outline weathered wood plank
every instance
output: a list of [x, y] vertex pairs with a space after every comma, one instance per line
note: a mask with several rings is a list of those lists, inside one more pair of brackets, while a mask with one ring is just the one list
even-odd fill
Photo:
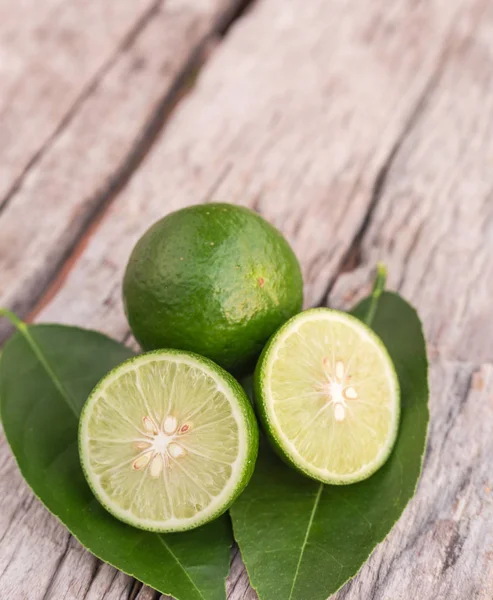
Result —
[[[7, 306], [24, 316], [58, 268], [79, 236], [100, 208], [122, 184], [138, 163], [160, 121], [172, 103], [178, 77], [199, 47], [242, 0], [202, 0], [191, 3], [187, 0], [155, 1], [154, 8], [131, 37], [127, 37], [111, 60], [87, 85], [71, 116], [43, 148], [35, 163], [29, 168], [9, 202], [0, 211], [0, 305]], [[85, 60], [84, 45], [81, 41], [64, 64], [72, 79], [76, 77]], [[109, 20], [120, 3], [105, 4], [97, 2], [99, 9], [85, 10], [89, 14], [81, 20], [81, 27], [91, 28], [86, 21], [97, 16], [97, 10], [106, 11]], [[18, 129], [37, 136], [38, 132], [6, 115], [8, 126], [13, 128], [12, 137]], [[32, 94], [45, 95], [44, 85], [34, 80]], [[53, 35], [46, 43], [54, 54], [53, 46], [61, 35], [56, 28]], [[66, 11], [72, 26], [76, 28], [77, 20], [73, 9]], [[11, 177], [15, 177], [16, 169], [5, 161]], [[127, 2], [122, 4], [122, 15], [129, 11]], [[104, 25], [98, 21], [97, 30], [104, 34]], [[62, 33], [68, 27], [62, 18], [60, 26]], [[0, 326], [0, 338], [7, 328], [3, 322]]]
[[[192, 94], [180, 104], [149, 156], [110, 209], [96, 236], [89, 244], [61, 292], [42, 314], [44, 319], [90, 325], [123, 339], [128, 330], [121, 308], [120, 278], [133, 244], [151, 223], [175, 208], [205, 200], [232, 201], [252, 206], [281, 228], [293, 243], [304, 270], [308, 305], [319, 301], [337, 272], [373, 201], [373, 190], [397, 140], [402, 136], [441, 64], [450, 25], [456, 11], [453, 4], [439, 0], [425, 4], [395, 3], [390, 11], [383, 0], [362, 11], [356, 6], [319, 0], [311, 2], [309, 10], [301, 1], [270, 0], [258, 3], [250, 15], [237, 23], [202, 73]], [[95, 290], [102, 302], [95, 302]]]
[[13, 0], [1, 0], [0, 5], [0, 137], [0, 206], [4, 203], [23, 172], [71, 112], [88, 86], [92, 85], [113, 60], [122, 46], [152, 13], [156, 1], [112, 0], [103, 3], [96, 0], [47, 1], [25, 0], [21, 2]]
[[257, 595], [250, 585], [249, 579], [243, 563], [239, 550], [235, 548], [232, 555], [231, 570], [227, 582], [226, 590], [228, 600], [257, 600]]
[[376, 260], [384, 260], [389, 266], [391, 286], [413, 301], [419, 309], [429, 336], [441, 356], [478, 363], [493, 361], [493, 339], [486, 334], [491, 322], [492, 307], [493, 255], [493, 74], [490, 67], [493, 60], [493, 5], [485, 2], [483, 11], [471, 14], [458, 23], [450, 42], [448, 59], [433, 94], [428, 97], [419, 117], [394, 158], [381, 188], [379, 200], [361, 244], [361, 266], [356, 272], [340, 278], [330, 301], [338, 306], [369, 281], [369, 272]]
[[[223, 107], [234, 113], [210, 119], [212, 131], [200, 129], [208, 138], [199, 157], [192, 161], [191, 156], [198, 151], [194, 131], [208, 121], [209, 107], [214, 106], [214, 93], [223, 94], [228, 91], [220, 87], [219, 74], [215, 75], [215, 70], [238, 68], [239, 55], [252, 56], [246, 52], [241, 30], [237, 35], [242, 43], [238, 51], [224, 67], [222, 51], [204, 75], [195, 94], [178, 113], [142, 171], [136, 175], [85, 253], [60, 294], [44, 312], [43, 318], [62, 318], [104, 328], [114, 335], [125, 336], [126, 326], [120, 311], [115, 311], [114, 304], [119, 304], [119, 278], [133, 240], [127, 237], [131, 231], [135, 239], [150, 222], [161, 215], [162, 209], [160, 198], [169, 196], [166, 210], [203, 198], [204, 191], [216, 187], [214, 195], [220, 199], [228, 199], [233, 190], [245, 184], [245, 173], [251, 173], [254, 181], [249, 186], [268, 191], [254, 205], [289, 232], [303, 261], [306, 274], [317, 252], [324, 251], [323, 242], [317, 235], [318, 228], [325, 228], [328, 236], [336, 234], [332, 221], [339, 217], [346, 198], [338, 205], [338, 197], [332, 204], [325, 201], [338, 175], [338, 164], [332, 172], [327, 166], [326, 179], [319, 182], [319, 192], [314, 198], [313, 189], [305, 189], [303, 193], [312, 198], [312, 204], [300, 203], [297, 211], [289, 195], [300, 174], [296, 164], [299, 158], [298, 148], [295, 143], [287, 154], [277, 149], [270, 152], [271, 160], [285, 160], [285, 171], [262, 169], [263, 160], [269, 156], [269, 149], [283, 133], [279, 130], [266, 128], [276, 108], [265, 96], [278, 89], [280, 74], [272, 82], [272, 87], [265, 88], [273, 73], [268, 68], [261, 78], [257, 72], [252, 74], [239, 95], [240, 99], [252, 83], [257, 84], [245, 100], [245, 106], [251, 105], [253, 98], [264, 95], [260, 105], [251, 115], [245, 110], [246, 118], [236, 135], [229, 134], [234, 116], [242, 110], [231, 98]], [[338, 248], [337, 260], [333, 261], [329, 277], [312, 274], [315, 284], [321, 291], [333, 277], [372, 200], [372, 192], [376, 177], [396, 139], [405, 128], [420, 95], [432, 78], [440, 53], [438, 45], [426, 75], [420, 80], [419, 93], [411, 98], [405, 115], [389, 137], [385, 157], [374, 165], [370, 175], [366, 173], [366, 189], [357, 208], [361, 211], [361, 219], [355, 219], [356, 212], [349, 211], [345, 220], [338, 227], [350, 228], [344, 246]], [[231, 598], [255, 598], [238, 558], [233, 562], [236, 568], [230, 577], [229, 590]], [[293, 121], [293, 129], [301, 129], [294, 139], [306, 139], [306, 163], [311, 158], [315, 163], [321, 146], [308, 144], [309, 136], [320, 117], [319, 113], [304, 131], [305, 126], [285, 116], [286, 122]], [[89, 297], [80, 297], [89, 281], [103, 291], [101, 308], [96, 311]], [[229, 145], [225, 143], [217, 150], [220, 133], [226, 130], [229, 144], [243, 135], [240, 152], [231, 153]], [[365, 115], [357, 107], [359, 88], [350, 102], [345, 98], [347, 110], [353, 109], [362, 121]], [[372, 153], [371, 144], [377, 144], [382, 125], [375, 127], [365, 155]], [[248, 187], [236, 196], [248, 204], [256, 195]], [[293, 217], [301, 220], [301, 211], [307, 213], [299, 231], [294, 232]], [[222, 169], [227, 157], [236, 161], [227, 173]], [[163, 178], [161, 166], [171, 162], [172, 169]], [[138, 223], [130, 211], [133, 207], [143, 221]], [[318, 294], [310, 290], [309, 302], [316, 301]], [[360, 158], [353, 173], [365, 168]], [[116, 214], [125, 224], [114, 227]], [[348, 191], [355, 186], [355, 180], [346, 182]], [[216, 149], [212, 159], [206, 150], [211, 147]], [[186, 156], [190, 164], [178, 167]], [[193, 172], [196, 164], [202, 167], [199, 173]], [[293, 31], [288, 29], [283, 35], [293, 36]], [[247, 137], [245, 132], [253, 127], [254, 131]], [[261, 137], [260, 128], [268, 131]], [[328, 79], [335, 76], [333, 72], [327, 75]], [[265, 154], [255, 156], [261, 149]], [[243, 74], [240, 67], [239, 82]]]
[[477, 368], [468, 363], [439, 360], [432, 365], [431, 389], [432, 393], [429, 445], [418, 493], [386, 541], [380, 545], [357, 577], [333, 597], [339, 600], [359, 600], [363, 598], [378, 600], [409, 600], [410, 596], [425, 600], [432, 599], [446, 600], [487, 599], [493, 597], [493, 556], [492, 552], [493, 528], [493, 469], [491, 465], [493, 442], [491, 427], [493, 420], [493, 365], [489, 364]]
[[[446, 127], [450, 105], [465, 101], [454, 89], [454, 77], [450, 76], [448, 99], [425, 125], [421, 125], [435, 98], [439, 99], [450, 61], [461, 64], [459, 52], [444, 53], [445, 48], [455, 47], [463, 32], [475, 31], [475, 52], [487, 45], [490, 17], [478, 13], [487, 2], [462, 3], [463, 18], [457, 19], [455, 3], [435, 2], [412, 4], [375, 2], [364, 11], [346, 3], [313, 2], [301, 12], [295, 2], [261, 2], [252, 14], [237, 26], [204, 71], [194, 94], [183, 102], [153, 151], [111, 209], [54, 300], [41, 313], [38, 319], [74, 322], [100, 328], [122, 340], [128, 333], [119, 302], [119, 281], [132, 244], [149, 223], [171, 209], [204, 199], [235, 200], [259, 209], [289, 235], [301, 259], [308, 284], [307, 303], [317, 302], [334, 279], [355, 239], [362, 237], [363, 268], [337, 283], [333, 296], [339, 303], [363, 281], [377, 253], [390, 259], [391, 276], [403, 276], [403, 289], [428, 315], [427, 324], [442, 318], [441, 305], [404, 287], [420, 289], [424, 255], [398, 250], [407, 260], [395, 258], [395, 247], [406, 239], [410, 218], [403, 212], [379, 238], [386, 213], [409, 204], [394, 199], [413, 199], [412, 193], [387, 196], [391, 180], [397, 185], [409, 170], [408, 183], [418, 181], [426, 193], [417, 194], [411, 205], [434, 223], [444, 218], [457, 224], [438, 239], [428, 234], [428, 243], [438, 243], [437, 252], [459, 245], [467, 265], [477, 256], [477, 248], [460, 227], [461, 202], [470, 198], [463, 189], [455, 194], [455, 212], [440, 201], [442, 184], [460, 156], [444, 154], [442, 144], [428, 145], [439, 114], [444, 124], [440, 142], [456, 147], [463, 129]], [[342, 598], [406, 599], [419, 583], [420, 598], [468, 598], [491, 592], [491, 566], [478, 532], [487, 531], [483, 516], [491, 521], [491, 500], [481, 494], [480, 481], [492, 478], [485, 456], [491, 451], [486, 425], [490, 420], [491, 366], [481, 367], [486, 389], [468, 391], [468, 380], [475, 367], [451, 362], [464, 347], [456, 343], [433, 369], [431, 445], [419, 494], [387, 541], [380, 547], [359, 576], [338, 595]], [[237, 554], [228, 586], [230, 600], [254, 600]], [[440, 261], [426, 275], [428, 284], [451, 294], [464, 289], [448, 278]], [[472, 359], [478, 365], [491, 355], [490, 341], [470, 323], [474, 341]], [[477, 307], [483, 324], [484, 300], [492, 285], [490, 276], [478, 298], [472, 293], [467, 307]], [[1, 464], [11, 464], [1, 486], [9, 486], [14, 461], [0, 448]], [[53, 535], [43, 523], [23, 543], [35, 545], [39, 536]], [[451, 327], [460, 328], [464, 315], [458, 310], [450, 318]], [[487, 236], [482, 232], [481, 262], [488, 253]], [[460, 489], [464, 469], [470, 469], [470, 482]], [[369, 227], [361, 232], [368, 209], [373, 209]], [[441, 332], [430, 328], [430, 341], [440, 340]], [[29, 567], [13, 559], [13, 566], [20, 572]], [[478, 116], [481, 107], [472, 102], [468, 109]], [[464, 506], [461, 515], [453, 505], [457, 498]], [[429, 179], [435, 182], [435, 192], [428, 195]], [[439, 157], [443, 171], [431, 165]], [[324, 24], [330, 22], [333, 30], [329, 36]], [[9, 511], [26, 512], [9, 504]], [[483, 21], [478, 31], [475, 22], [481, 16]], [[473, 170], [472, 186], [479, 173]], [[451, 587], [457, 578], [460, 588]]]
[[392, 534], [367, 563], [358, 578], [336, 597], [342, 600], [363, 598], [407, 600], [410, 588], [417, 598], [461, 599], [493, 597], [493, 496], [493, 468], [491, 460], [492, 380], [491, 298], [493, 294], [493, 229], [493, 151], [492, 126], [493, 82], [490, 66], [493, 59], [493, 7], [489, 3], [485, 12], [471, 16], [481, 19], [480, 27], [464, 22], [456, 30], [443, 73], [390, 166], [374, 212], [361, 242], [361, 267], [339, 278], [330, 298], [331, 305], [345, 305], [368, 289], [372, 267], [377, 259], [389, 264], [391, 286], [399, 290], [419, 308], [430, 343], [430, 355], [438, 358], [432, 369], [432, 387], [430, 445], [418, 494]]

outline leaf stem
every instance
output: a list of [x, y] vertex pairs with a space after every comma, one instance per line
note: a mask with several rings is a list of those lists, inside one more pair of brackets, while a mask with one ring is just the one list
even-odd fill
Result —
[[367, 312], [364, 322], [370, 327], [372, 326], [373, 320], [378, 306], [378, 302], [381, 295], [385, 288], [387, 275], [387, 271], [386, 266], [382, 263], [377, 263], [376, 270], [376, 276], [371, 295], [370, 305]]
[[21, 330], [25, 328], [25, 323], [20, 319], [12, 312], [9, 310], [5, 308], [0, 307], [0, 318], [3, 317], [7, 318], [12, 324], [16, 329]]

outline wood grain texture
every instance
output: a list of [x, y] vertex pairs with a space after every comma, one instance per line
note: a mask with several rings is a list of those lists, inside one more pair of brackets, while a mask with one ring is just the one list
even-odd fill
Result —
[[121, 47], [147, 17], [155, 4], [154, 0], [110, 0], [106, 2], [95, 0], [73, 0], [66, 2], [51, 0], [40, 2], [33, 0], [1, 0], [0, 5], [0, 135], [0, 206], [5, 202], [30, 164], [78, 103], [88, 86], [92, 85], [114, 59]]
[[490, 432], [493, 419], [493, 368], [491, 364], [476, 367], [471, 364], [440, 359], [433, 362], [431, 381], [431, 414], [428, 449], [418, 492], [385, 542], [379, 546], [356, 578], [333, 597], [338, 600], [359, 600], [367, 597], [376, 600], [409, 600], [412, 589], [412, 596], [421, 599], [457, 600], [476, 599], [487, 600], [493, 596], [493, 471], [490, 458], [493, 452], [493, 437]]
[[[255, 4], [249, 15], [238, 21], [202, 71], [192, 94], [182, 101], [151, 152], [112, 206], [55, 300], [42, 313], [39, 318], [93, 326], [122, 339], [128, 330], [121, 307], [121, 275], [134, 243], [153, 222], [170, 211], [192, 203], [214, 200], [243, 203], [259, 211], [286, 233], [302, 263], [308, 304], [318, 303], [337, 273], [372, 204], [379, 177], [441, 66], [456, 9], [447, 1], [417, 4], [403, 0], [394, 4], [391, 11], [383, 0], [364, 11], [344, 2], [311, 1], [308, 9], [302, 1], [268, 0]], [[401, 45], [407, 52], [396, 52]], [[95, 303], [95, 293], [102, 301]]]
[[[258, 210], [286, 232], [301, 260], [307, 284], [307, 304], [315, 304], [329, 295], [330, 304], [347, 307], [366, 291], [374, 262], [381, 258], [389, 264], [390, 284], [417, 305], [424, 320], [433, 358], [430, 442], [419, 492], [391, 534], [354, 579], [333, 597], [339, 600], [370, 598], [377, 600], [441, 600], [490, 599], [493, 595], [493, 483], [491, 430], [492, 418], [492, 339], [488, 332], [493, 282], [491, 275], [493, 160], [491, 129], [491, 74], [493, 13], [486, 0], [463, 2], [374, 2], [364, 8], [346, 2], [263, 0], [233, 28], [204, 69], [194, 91], [180, 106], [148, 157], [112, 206], [68, 275], [61, 290], [37, 318], [98, 328], [121, 340], [130, 339], [120, 303], [120, 280], [131, 246], [151, 222], [178, 206], [210, 199], [241, 202]], [[0, 448], [0, 530], [8, 540], [0, 542], [0, 584], [24, 597], [23, 575], [42, 583], [39, 598], [101, 599], [106, 584], [115, 598], [131, 595], [133, 583], [96, 561], [75, 544], [26, 489], [2, 437]], [[238, 552], [234, 554], [227, 588], [229, 600], [255, 600]], [[133, 588], [140, 600], [155, 600], [151, 589]], [[352, 264], [349, 259], [361, 262], [356, 270], [340, 275], [341, 266]], [[78, 567], [64, 570], [65, 559]], [[51, 552], [36, 549], [47, 543]]]
[[[27, 171], [7, 204], [0, 208], [0, 305], [7, 306], [24, 316], [57, 270], [81, 233], [137, 165], [151, 138], [173, 101], [178, 79], [206, 38], [218, 27], [240, 0], [176, 0], [169, 2], [155, 1], [147, 12], [105, 65], [90, 81], [85, 80], [84, 91], [69, 119], [65, 119]], [[65, 67], [74, 78], [87, 59], [83, 46]], [[98, 3], [110, 20], [121, 3]], [[95, 10], [85, 9], [88, 13], [79, 26], [91, 29], [87, 20], [96, 19]], [[31, 126], [17, 124], [7, 115], [9, 127], [30, 132]], [[69, 3], [72, 26], [77, 28], [77, 20], [73, 12], [80, 3]], [[34, 93], [45, 98], [45, 86], [34, 81]], [[14, 180], [17, 170], [6, 161], [2, 164]], [[58, 30], [54, 28], [51, 44], [58, 44]], [[0, 337], [7, 326], [3, 323], [0, 327]], [[132, 0], [132, 6], [145, 5]], [[38, 52], [44, 51], [44, 46], [39, 43]], [[102, 52], [95, 43], [94, 52]], [[47, 83], [49, 90], [55, 89], [51, 83]], [[96, 29], [103, 28], [99, 20]], [[124, 2], [120, 10], [125, 14]]]
[[407, 600], [409, 588], [417, 598], [461, 599], [493, 597], [493, 464], [491, 460], [492, 396], [491, 380], [493, 349], [491, 318], [493, 235], [493, 154], [492, 125], [493, 80], [489, 66], [493, 58], [493, 9], [492, 5], [460, 22], [451, 41], [449, 56], [434, 89], [391, 162], [376, 205], [360, 244], [360, 267], [339, 278], [329, 298], [329, 304], [343, 307], [368, 291], [376, 259], [389, 265], [390, 284], [418, 307], [427, 334], [432, 365], [431, 424], [428, 453], [419, 492], [387, 541], [375, 553], [357, 578], [335, 597], [341, 600], [354, 600], [368, 596], [377, 600]]
[[430, 339], [441, 356], [478, 363], [493, 361], [493, 338], [487, 335], [492, 313], [493, 249], [493, 72], [490, 67], [493, 60], [493, 4], [484, 2], [484, 10], [471, 13], [458, 23], [450, 43], [447, 61], [432, 93], [428, 96], [412, 129], [401, 143], [400, 151], [394, 156], [380, 190], [378, 201], [361, 243], [361, 265], [355, 272], [340, 278], [331, 298], [333, 304], [339, 305], [364, 287], [375, 261], [381, 259], [389, 265], [390, 284], [418, 307]]

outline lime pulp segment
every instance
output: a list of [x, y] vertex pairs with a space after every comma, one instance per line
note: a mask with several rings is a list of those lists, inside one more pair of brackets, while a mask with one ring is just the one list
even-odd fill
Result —
[[215, 518], [225, 511], [247, 483], [253, 470], [258, 446], [258, 433], [252, 409], [243, 390], [232, 377], [211, 361], [190, 353], [166, 350], [149, 353], [130, 359], [108, 374], [95, 388], [84, 407], [80, 420], [79, 441], [81, 461], [88, 482], [99, 501], [116, 517], [139, 528], [160, 531], [179, 531], [193, 528]]
[[354, 317], [338, 311], [322, 308], [306, 311], [294, 317], [281, 328], [267, 346], [259, 362], [255, 377], [256, 394], [261, 414], [272, 441], [289, 462], [306, 474], [325, 483], [344, 484], [359, 481], [368, 477], [381, 467], [388, 457], [396, 439], [400, 412], [399, 385], [392, 362], [382, 342], [374, 332]]

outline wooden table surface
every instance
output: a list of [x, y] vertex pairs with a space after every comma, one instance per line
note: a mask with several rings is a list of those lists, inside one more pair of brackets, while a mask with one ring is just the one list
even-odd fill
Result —
[[[216, 200], [250, 205], [284, 232], [301, 260], [306, 284], [306, 305], [350, 306], [367, 291], [375, 262], [382, 259], [389, 267], [389, 285], [417, 306], [425, 326], [431, 362], [431, 420], [429, 444], [419, 491], [390, 535], [355, 578], [333, 597], [339, 600], [491, 600], [493, 592], [493, 6], [492, 0], [376, 0], [369, 2], [329, 0], [0, 0], [0, 303], [30, 321], [54, 321], [96, 328], [123, 342], [131, 341], [120, 298], [121, 275], [133, 244], [154, 220], [186, 204]], [[0, 433], [0, 599], [5, 600], [150, 600], [160, 595], [92, 557], [35, 498], [21, 477], [5, 439]], [[229, 600], [255, 600], [237, 551], [227, 587]], [[11, 333], [1, 322], [0, 341]]]

